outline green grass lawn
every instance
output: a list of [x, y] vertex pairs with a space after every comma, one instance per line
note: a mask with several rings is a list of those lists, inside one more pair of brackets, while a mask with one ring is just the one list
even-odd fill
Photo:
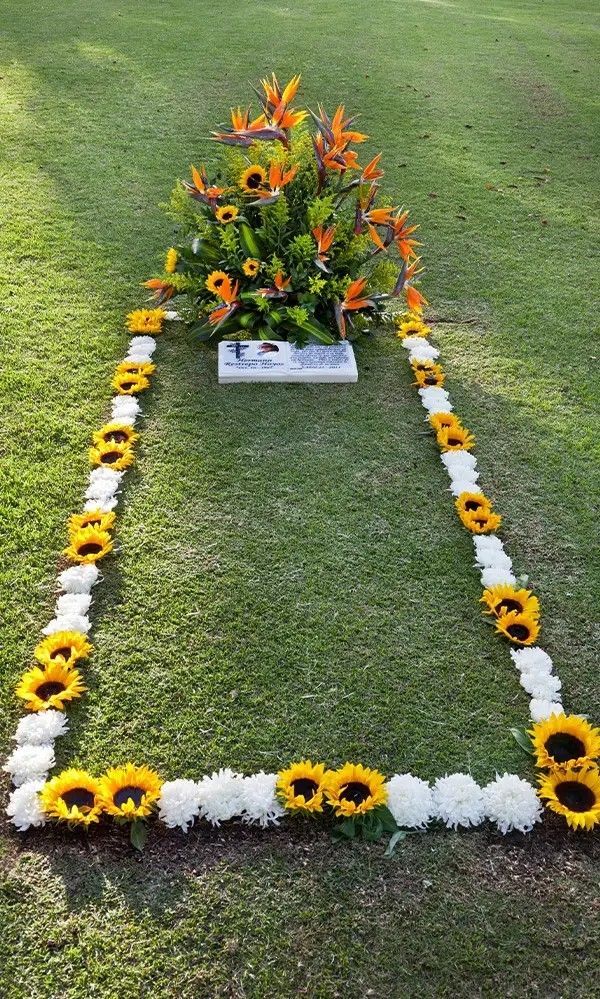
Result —
[[[310, 106], [348, 103], [385, 157], [387, 189], [420, 220], [428, 271], [424, 284], [456, 407], [477, 437], [483, 485], [505, 517], [507, 549], [543, 601], [543, 640], [563, 680], [566, 707], [600, 719], [597, 667], [599, 574], [597, 541], [598, 407], [594, 196], [598, 188], [594, 90], [596, 4], [558, 0], [411, 0], [194, 3], [190, 0], [80, 3], [25, 0], [11, 9], [0, 45], [0, 183], [2, 488], [0, 681], [5, 695], [0, 740], [6, 747], [20, 713], [11, 693], [53, 605], [53, 583], [68, 515], [81, 506], [90, 434], [107, 414], [110, 374], [128, 342], [122, 315], [143, 301], [138, 283], [153, 272], [173, 233], [160, 207], [176, 178], [209, 155], [207, 134], [266, 72], [303, 73], [302, 95]], [[118, 550], [95, 601], [94, 657], [85, 670], [90, 692], [70, 713], [71, 734], [57, 744], [60, 765], [75, 761], [96, 771], [130, 758], [156, 766], [166, 778], [200, 775], [220, 766], [267, 771], [304, 754], [335, 764], [351, 757], [390, 773], [409, 770], [429, 779], [462, 768], [484, 782], [505, 769], [533, 776], [507, 728], [527, 723], [527, 702], [507, 655], [479, 614], [471, 540], [459, 525], [402, 351], [388, 335], [357, 348], [360, 377], [357, 387], [217, 387], [215, 355], [176, 327], [159, 341], [153, 392], [144, 398], [143, 440], [120, 507]], [[187, 837], [155, 831], [144, 857], [133, 857], [119, 833], [69, 839], [51, 830], [20, 837], [7, 830], [0, 854], [0, 996], [4, 999], [114, 999], [121, 996], [230, 997], [591, 996], [599, 958], [598, 838], [571, 835], [550, 820], [531, 837], [438, 833], [410, 838], [392, 862], [380, 846], [334, 847], [319, 828], [289, 825], [270, 833], [196, 829]]]

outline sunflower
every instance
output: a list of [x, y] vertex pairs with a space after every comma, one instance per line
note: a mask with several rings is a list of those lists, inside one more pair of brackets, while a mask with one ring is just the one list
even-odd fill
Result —
[[440, 365], [434, 364], [424, 369], [414, 366], [413, 369], [416, 381], [413, 383], [421, 388], [431, 387], [435, 386], [439, 387], [443, 386], [445, 379], [445, 374]]
[[244, 192], [253, 194], [266, 183], [267, 177], [267, 171], [261, 165], [253, 164], [246, 169], [242, 174], [239, 181], [239, 185]]
[[229, 280], [229, 278], [226, 272], [217, 270], [210, 273], [205, 282], [206, 288], [215, 295], [219, 295], [220, 287]]
[[124, 361], [124, 362], [119, 363], [116, 369], [116, 374], [135, 375], [148, 377], [156, 371], [156, 365], [151, 362]]
[[464, 526], [474, 534], [487, 534], [495, 531], [500, 527], [502, 520], [502, 516], [490, 510], [483, 509], [478, 511], [461, 512], [459, 515]]
[[36, 712], [48, 709], [64, 710], [66, 702], [79, 698], [86, 689], [80, 673], [77, 669], [69, 667], [61, 660], [46, 664], [42, 667], [36, 666], [24, 673], [16, 688], [15, 694], [25, 701], [25, 706], [27, 710]]
[[76, 530], [70, 537], [70, 545], [64, 550], [64, 554], [72, 561], [82, 564], [94, 563], [109, 554], [113, 547], [111, 537], [108, 531], [91, 526]]
[[359, 764], [353, 764], [348, 762], [338, 770], [329, 772], [325, 784], [325, 792], [328, 804], [333, 808], [336, 816], [345, 817], [352, 817], [361, 815], [386, 802], [387, 798], [387, 792], [385, 788], [385, 777], [377, 771], [366, 768]]
[[488, 607], [487, 613], [500, 617], [512, 612], [516, 612], [520, 614], [527, 613], [538, 619], [540, 611], [539, 600], [528, 589], [515, 589], [512, 585], [498, 584], [484, 590], [480, 601]]
[[455, 502], [455, 507], [460, 515], [472, 513], [476, 513], [491, 512], [492, 506], [488, 498], [482, 492], [469, 492], [467, 491], [460, 494]]
[[461, 426], [456, 426], [448, 429], [443, 428], [437, 432], [436, 438], [438, 444], [444, 452], [456, 450], [471, 450], [475, 445], [475, 440], [472, 434], [468, 430]]
[[149, 816], [159, 796], [162, 783], [157, 773], [145, 766], [139, 766], [129, 763], [121, 767], [109, 769], [99, 782], [99, 800], [102, 808], [109, 814], [132, 821]]
[[135, 395], [149, 388], [151, 383], [148, 378], [142, 375], [132, 374], [117, 371], [111, 383], [112, 387], [121, 395]]
[[521, 646], [529, 646], [534, 644], [540, 632], [540, 627], [538, 617], [530, 612], [519, 613], [514, 610], [496, 619], [496, 631], [501, 634], [514, 644]]
[[91, 510], [80, 514], [72, 515], [69, 520], [69, 532], [71, 536], [77, 532], [87, 527], [94, 527], [102, 531], [108, 532], [113, 528], [116, 518], [115, 513], [111, 511], [107, 512], [100, 510]]
[[408, 337], [426, 337], [430, 334], [431, 330], [422, 320], [418, 315], [406, 318], [406, 314], [395, 318], [396, 332], [396, 336], [401, 339]]
[[234, 221], [239, 213], [239, 209], [233, 205], [226, 205], [216, 209], [216, 216], [219, 222], [226, 224]]
[[167, 251], [166, 255], [164, 268], [165, 272], [171, 274], [175, 272], [179, 256], [177, 250], [171, 247]]
[[139, 434], [134, 431], [131, 425], [117, 422], [112, 422], [105, 425], [98, 431], [93, 434], [93, 440], [95, 444], [109, 443], [126, 444], [131, 445], [139, 438]]
[[138, 334], [156, 334], [161, 332], [163, 322], [166, 316], [166, 312], [161, 309], [141, 309], [130, 312], [127, 316], [127, 321], [126, 325], [130, 332]]
[[411, 362], [411, 367], [414, 373], [418, 371], [425, 372], [431, 372], [435, 367], [434, 362], [428, 358], [423, 360], [418, 360]]
[[432, 413], [429, 417], [429, 422], [434, 431], [438, 432], [443, 429], [462, 429], [462, 425], [460, 419], [454, 414], [450, 412], [442, 412], [438, 413]]
[[245, 275], [249, 277], [254, 277], [258, 272], [260, 268], [260, 261], [254, 258], [247, 258], [244, 263], [242, 268]]
[[278, 773], [277, 791], [286, 809], [308, 812], [322, 812], [326, 772], [324, 764], [314, 764], [309, 760], [303, 760], [297, 763], [291, 764], [289, 768]]
[[90, 461], [92, 465], [109, 467], [116, 471], [122, 470], [126, 468], [134, 462], [134, 451], [128, 443], [106, 442], [107, 443], [98, 442], [89, 452]]
[[87, 658], [93, 650], [93, 646], [88, 641], [85, 635], [77, 631], [58, 631], [44, 638], [34, 650], [34, 656], [42, 665], [50, 665], [55, 662], [61, 663], [67, 668], [72, 668], [79, 659]]
[[537, 766], [544, 768], [563, 766], [575, 767], [584, 765], [600, 756], [600, 728], [595, 728], [585, 719], [577, 715], [551, 714], [546, 720], [534, 724], [529, 732], [536, 757]]
[[538, 793], [541, 798], [546, 799], [547, 807], [556, 813], [564, 816], [569, 826], [574, 829], [592, 830], [600, 821], [600, 774], [597, 767], [590, 765], [580, 769], [562, 768], [555, 768], [547, 775], [540, 776], [540, 788]]
[[98, 822], [101, 810], [98, 798], [100, 782], [85, 771], [72, 768], [64, 771], [46, 783], [40, 792], [40, 800], [43, 811], [52, 818], [74, 825], [88, 826], [94, 822]]

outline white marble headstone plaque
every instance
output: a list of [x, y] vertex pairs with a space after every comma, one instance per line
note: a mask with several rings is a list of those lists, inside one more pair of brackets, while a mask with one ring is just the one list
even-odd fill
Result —
[[354, 383], [359, 379], [352, 345], [345, 341], [329, 346], [318, 344], [311, 344], [303, 348], [298, 348], [291, 343], [280, 341], [221, 341], [218, 346], [218, 379], [220, 384], [263, 382], [302, 383]]

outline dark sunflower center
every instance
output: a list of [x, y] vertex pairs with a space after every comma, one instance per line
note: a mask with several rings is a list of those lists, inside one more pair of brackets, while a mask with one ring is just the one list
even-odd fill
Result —
[[449, 437], [448, 440], [448, 444], [451, 446], [457, 446], [461, 444], [462, 444], [462, 442], [459, 438]]
[[76, 805], [79, 808], [93, 808], [95, 803], [95, 798], [93, 793], [87, 789], [83, 788], [74, 788], [65, 792], [61, 796], [69, 809]]
[[340, 792], [340, 799], [352, 801], [354, 804], [358, 805], [365, 801], [371, 794], [369, 787], [361, 782], [353, 781], [345, 785]]
[[558, 763], [564, 763], [570, 760], [577, 759], [586, 755], [586, 747], [582, 740], [571, 734], [558, 732], [549, 736], [545, 743], [545, 748], [548, 754]]
[[116, 806], [120, 807], [125, 804], [128, 800], [132, 800], [136, 807], [140, 805], [145, 792], [142, 788], [134, 786], [125, 786], [119, 789], [113, 796], [113, 801]]
[[49, 681], [40, 685], [36, 690], [36, 694], [41, 700], [45, 701], [49, 700], [51, 696], [63, 692], [66, 688], [61, 682], [55, 681]]
[[107, 433], [104, 438], [106, 441], [110, 441], [120, 443], [128, 440], [128, 435], [125, 431], [121, 430], [114, 430]]
[[78, 554], [81, 556], [85, 556], [93, 554], [97, 554], [102, 551], [102, 545], [98, 543], [94, 542], [87, 542], [78, 549]]
[[233, 216], [234, 215], [230, 212], [223, 212], [221, 216], [223, 220], [230, 220]]
[[122, 382], [121, 384], [121, 388], [126, 391], [131, 388], [136, 384], [132, 381], [128, 381], [126, 382]]
[[529, 638], [530, 634], [529, 628], [523, 624], [510, 624], [507, 629], [508, 634], [513, 638], [519, 641], [524, 641]]
[[215, 288], [219, 288], [224, 282], [225, 278], [220, 277], [213, 280], [213, 284]]
[[111, 464], [117, 461], [123, 455], [118, 451], [110, 451], [101, 456], [101, 462], [105, 464]]
[[506, 597], [493, 607], [495, 612], [498, 616], [515, 611], [521, 612], [523, 608], [521, 603], [517, 600]]
[[295, 796], [303, 796], [306, 801], [310, 800], [317, 791], [318, 785], [315, 781], [309, 778], [300, 778], [291, 782], [293, 790]]
[[248, 175], [246, 179], [246, 186], [254, 190], [260, 187], [262, 180], [262, 176], [257, 171]]
[[593, 808], [596, 803], [596, 798], [594, 792], [588, 787], [580, 782], [572, 781], [566, 781], [559, 784], [556, 789], [556, 795], [560, 803], [571, 811], [578, 812], [584, 812]]
[[60, 648], [53, 651], [50, 655], [50, 659], [55, 659], [60, 656], [66, 659], [70, 658], [73, 649], [69, 646], [65, 646]]
[[474, 511], [479, 510], [482, 506], [481, 502], [473, 499], [469, 499], [465, 504], [465, 510], [470, 511]]
[[425, 379], [425, 384], [430, 385], [436, 385], [438, 380], [438, 376], [434, 374], [429, 376]]

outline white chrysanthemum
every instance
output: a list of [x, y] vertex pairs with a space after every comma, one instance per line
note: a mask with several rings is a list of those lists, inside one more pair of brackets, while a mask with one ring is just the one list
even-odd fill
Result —
[[33, 713], [24, 717], [20, 720], [13, 738], [20, 745], [30, 745], [47, 746], [53, 743], [55, 739], [65, 734], [68, 730], [68, 723], [64, 712], [52, 709], [46, 711]]
[[89, 482], [91, 486], [98, 486], [100, 490], [108, 492], [112, 491], [116, 491], [119, 487], [125, 471], [119, 471], [102, 466], [93, 469], [89, 475]]
[[476, 562], [483, 567], [493, 564], [506, 555], [502, 540], [496, 535], [491, 534], [489, 535], [474, 535], [473, 540], [475, 551]]
[[44, 785], [44, 780], [37, 780], [24, 783], [10, 794], [6, 813], [19, 832], [24, 832], [31, 827], [40, 827], [45, 825], [46, 821], [45, 815], [41, 808], [38, 793]]
[[9, 756], [2, 769], [11, 775], [12, 782], [16, 786], [32, 781], [44, 780], [48, 772], [55, 764], [55, 758], [53, 745], [26, 745], [17, 746]]
[[[164, 317], [166, 321], [180, 321], [181, 319], [177, 311], [173, 310], [169, 310], [165, 312], [165, 317]], [[199, 245], [200, 241], [198, 239], [193, 241]], [[195, 254], [198, 250], [194, 250]]]
[[129, 346], [129, 351], [142, 352], [149, 354], [147, 355], [152, 355], [157, 345], [156, 339], [148, 335], [142, 335], [138, 336], [134, 336], [130, 341]]
[[406, 337], [401, 340], [401, 346], [409, 352], [409, 360], [414, 351], [425, 351], [427, 356], [422, 358], [435, 360], [439, 355], [439, 350], [424, 338], [416, 337]]
[[113, 397], [111, 401], [111, 407], [113, 415], [115, 419], [119, 418], [121, 414], [130, 414], [137, 415], [141, 410], [140, 403], [134, 397], [127, 395]]
[[452, 451], [442, 453], [440, 457], [448, 473], [451, 478], [469, 477], [476, 470], [477, 462], [476, 457], [468, 451], [464, 450]]
[[454, 409], [450, 401], [449, 393], [445, 390], [437, 386], [430, 386], [418, 390], [422, 404], [427, 411], [431, 414], [439, 412], [450, 412]]
[[428, 361], [435, 361], [439, 356], [439, 350], [434, 347], [427, 341], [417, 337], [417, 343], [411, 346], [409, 357], [409, 363]]
[[535, 646], [510, 650], [511, 657], [516, 668], [521, 672], [536, 672], [550, 674], [553, 669], [553, 663], [551, 658], [542, 648]]
[[560, 679], [557, 676], [543, 672], [536, 671], [530, 672], [522, 671], [520, 677], [520, 683], [524, 690], [534, 699], [554, 701], [560, 700], [559, 692], [562, 686]]
[[277, 774], [272, 774], [261, 771], [253, 775], [243, 778], [241, 789], [241, 809], [243, 821], [251, 824], [256, 822], [263, 828], [270, 824], [278, 824], [280, 818], [285, 814], [285, 810], [278, 801], [275, 792]]
[[485, 814], [483, 795], [480, 787], [471, 776], [463, 773], [456, 773], [445, 777], [437, 779], [433, 787], [433, 798], [434, 814], [444, 822], [448, 828], [456, 829], [459, 825], [466, 826], [475, 826], [482, 822]]
[[86, 615], [90, 607], [92, 599], [91, 594], [77, 593], [66, 593], [58, 598], [56, 606], [56, 617], [72, 614], [81, 615]]
[[241, 810], [241, 794], [243, 777], [227, 767], [204, 777], [198, 783], [199, 790], [200, 812], [201, 816], [217, 827], [222, 821], [226, 821], [239, 814]]
[[489, 588], [501, 584], [506, 585], [515, 586], [517, 581], [515, 576], [510, 570], [502, 566], [493, 566], [484, 568], [481, 572], [481, 581], [484, 588]]
[[124, 359], [124, 361], [138, 364], [151, 363], [152, 361], [152, 356], [147, 352], [140, 350], [135, 351], [131, 349]]
[[495, 779], [483, 788], [486, 817], [496, 824], [501, 833], [505, 835], [514, 830], [530, 832], [535, 823], [541, 821], [542, 807], [535, 790], [529, 782], [513, 774], [505, 773], [501, 776], [497, 775]]
[[160, 819], [170, 828], [180, 827], [183, 832], [187, 832], [189, 826], [193, 825], [194, 820], [200, 813], [200, 791], [197, 783], [188, 779], [177, 779], [163, 783], [158, 803]]
[[387, 805], [399, 827], [423, 829], [432, 817], [434, 809], [431, 789], [428, 783], [423, 780], [409, 773], [400, 775], [394, 775], [386, 784], [388, 795]]
[[85, 505], [87, 508], [91, 504], [92, 509], [112, 507], [117, 505], [118, 501], [117, 493], [119, 488], [114, 488], [100, 484], [91, 484], [86, 490], [85, 495]]
[[99, 576], [99, 568], [94, 564], [83, 564], [70, 567], [62, 572], [58, 578], [58, 582], [61, 588], [67, 593], [89, 593], [93, 586], [98, 582]]
[[552, 700], [537, 698], [531, 698], [529, 705], [530, 717], [534, 723], [544, 721], [554, 714], [561, 714], [563, 711], [562, 703], [558, 700]]
[[479, 473], [475, 473], [475, 478], [456, 478], [452, 479], [450, 489], [453, 496], [458, 497], [464, 492], [479, 492], [481, 487], [478, 484], [476, 480]]
[[86, 616], [73, 614], [71, 615], [62, 615], [53, 619], [42, 630], [42, 634], [49, 635], [62, 631], [75, 631], [86, 635], [91, 629], [91, 620]]
[[116, 507], [118, 503], [118, 498], [115, 493], [101, 493], [100, 495], [96, 494], [93, 497], [86, 500], [83, 508], [84, 512], [99, 510], [104, 513], [108, 513]]

